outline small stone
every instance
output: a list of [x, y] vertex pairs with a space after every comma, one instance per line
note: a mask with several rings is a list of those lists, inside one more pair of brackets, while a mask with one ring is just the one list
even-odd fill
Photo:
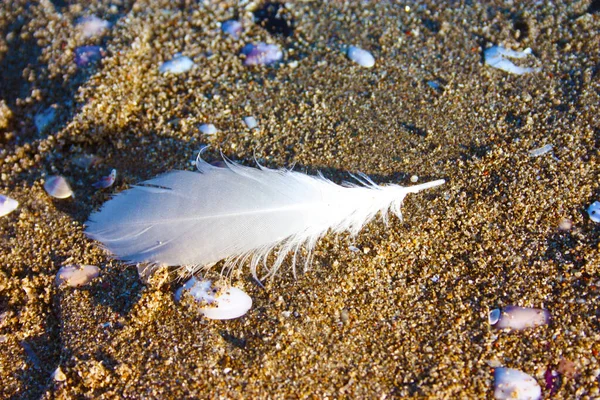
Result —
[[244, 117], [243, 120], [248, 129], [253, 129], [259, 126], [258, 125], [257, 119], [251, 116], [247, 116], [249, 117]]
[[213, 135], [217, 133], [218, 131], [218, 129], [212, 124], [204, 124], [200, 125], [199, 129], [202, 134], [209, 135]]
[[245, 56], [244, 65], [248, 66], [261, 65], [270, 65], [282, 59], [283, 53], [279, 46], [274, 44], [268, 44], [261, 42], [257, 44], [248, 44], [242, 49], [241, 54]]
[[60, 367], [59, 367], [53, 372], [52, 377], [56, 382], [64, 382], [67, 378], [63, 371], [62, 371]]
[[372, 54], [368, 51], [355, 46], [349, 46], [347, 51], [347, 55], [349, 59], [364, 67], [369, 68], [373, 67], [375, 64], [375, 59]]

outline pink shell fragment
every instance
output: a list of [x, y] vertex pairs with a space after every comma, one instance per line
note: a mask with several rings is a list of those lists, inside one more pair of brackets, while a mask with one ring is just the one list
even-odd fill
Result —
[[97, 189], [102, 189], [107, 188], [113, 185], [116, 179], [116, 173], [117, 175], [116, 169], [112, 169], [111, 173], [107, 176], [102, 177], [99, 181], [93, 184], [93, 187]]
[[109, 27], [110, 29], [110, 23], [107, 21], [94, 16], [84, 17], [79, 19], [77, 25], [78, 28], [84, 38], [88, 38], [102, 35]]
[[281, 60], [283, 53], [279, 46], [272, 44], [268, 44], [261, 42], [257, 44], [248, 44], [242, 49], [241, 54], [245, 55], [244, 65], [248, 66], [261, 65], [269, 65]]
[[550, 315], [547, 310], [535, 308], [514, 306], [508, 306], [500, 310], [492, 310], [490, 313], [490, 324], [494, 326], [497, 329], [505, 329], [520, 330], [549, 324]]
[[18, 201], [15, 200], [9, 197], [0, 194], [0, 217], [4, 216], [10, 213], [15, 210], [18, 206], [19, 205]]
[[103, 49], [99, 46], [83, 46], [75, 49], [75, 62], [77, 66], [81, 67], [85, 67], [91, 64], [101, 60], [104, 54]]
[[78, 287], [88, 283], [99, 276], [99, 268], [91, 265], [68, 265], [60, 268], [56, 276], [55, 282], [56, 286], [66, 285], [72, 287]]
[[44, 188], [49, 195], [55, 198], [64, 199], [72, 196], [73, 192], [68, 183], [66, 179], [62, 176], [49, 176], [44, 184]]

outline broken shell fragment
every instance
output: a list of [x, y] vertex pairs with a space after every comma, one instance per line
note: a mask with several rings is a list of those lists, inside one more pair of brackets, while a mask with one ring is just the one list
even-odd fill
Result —
[[15, 210], [18, 206], [19, 205], [18, 201], [15, 200], [9, 197], [0, 194], [0, 217], [4, 216], [10, 213]]
[[226, 288], [213, 286], [212, 282], [207, 280], [197, 280], [194, 276], [176, 291], [174, 296], [176, 301], [180, 301], [185, 291], [191, 295], [195, 301], [203, 304], [199, 311], [205, 316], [210, 319], [224, 320], [237, 318], [243, 316], [252, 307], [252, 300], [246, 293], [239, 289], [234, 287], [230, 287]]
[[78, 287], [88, 283], [99, 276], [99, 268], [92, 265], [67, 265], [61, 267], [56, 276], [55, 283], [58, 287], [65, 285], [72, 287]]
[[162, 73], [180, 74], [186, 72], [192, 68], [195, 64], [189, 57], [176, 54], [172, 59], [163, 63], [159, 68], [159, 72]]
[[241, 54], [246, 56], [243, 63], [247, 66], [262, 65], [270, 65], [282, 59], [283, 53], [279, 46], [274, 44], [267, 44], [263, 42], [255, 44], [248, 44], [243, 47]]
[[519, 75], [529, 73], [537, 72], [541, 71], [541, 68], [537, 68], [519, 67], [506, 58], [505, 57], [515, 58], [519, 59], [524, 58], [531, 54], [532, 50], [528, 48], [521, 52], [508, 49], [501, 46], [494, 46], [485, 50], [484, 53], [485, 63], [490, 66], [511, 73]]
[[66, 179], [62, 176], [49, 176], [44, 184], [44, 188], [49, 195], [55, 198], [64, 199], [72, 196], [73, 192]]
[[370, 68], [375, 65], [375, 59], [372, 54], [368, 51], [355, 46], [349, 46], [347, 52], [348, 58], [363, 67]]
[[490, 311], [488, 319], [491, 325], [498, 329], [505, 329], [520, 330], [549, 324], [550, 315], [548, 311], [543, 309], [514, 306], [507, 306], [501, 310], [497, 309]]
[[200, 125], [199, 129], [202, 134], [209, 135], [213, 135], [217, 133], [218, 131], [218, 129], [212, 124], [204, 124]]
[[93, 37], [100, 36], [108, 29], [110, 28], [110, 24], [108, 21], [101, 19], [93, 15], [88, 17], [80, 18], [77, 23], [77, 27], [80, 32], [84, 38], [89, 38]]
[[57, 382], [64, 382], [67, 378], [63, 371], [62, 371], [60, 367], [58, 367], [52, 374], [52, 378]]
[[521, 371], [514, 369], [501, 367], [494, 370], [494, 398], [500, 400], [536, 400], [541, 398], [541, 388], [536, 380], [529, 375]]
[[93, 187], [97, 189], [102, 189], [107, 188], [113, 185], [116, 179], [116, 173], [117, 175], [116, 169], [112, 169], [110, 174], [101, 178], [99, 181], [93, 184]]
[[221, 26], [222, 31], [230, 36], [235, 39], [239, 39], [241, 33], [243, 28], [241, 23], [239, 21], [235, 20], [230, 20], [223, 22]]
[[593, 222], [600, 223], [600, 202], [596, 201], [590, 205], [587, 210], [588, 213], [590, 218]]

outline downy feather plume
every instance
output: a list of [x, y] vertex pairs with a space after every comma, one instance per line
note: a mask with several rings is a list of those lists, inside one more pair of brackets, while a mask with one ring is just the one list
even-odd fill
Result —
[[[296, 255], [303, 245], [308, 252], [305, 269], [309, 263], [311, 252], [318, 240], [329, 231], [337, 233], [347, 231], [354, 235], [379, 212], [386, 223], [389, 209], [401, 219], [401, 206], [405, 195], [444, 184], [444, 179], [409, 187], [392, 184], [380, 186], [364, 174], [352, 175], [360, 184], [344, 183], [341, 187], [320, 175], [312, 176], [294, 171], [247, 167], [225, 160], [226, 167], [222, 168], [210, 165], [198, 157], [197, 166], [199, 172], [185, 171], [173, 171], [144, 182], [115, 196], [88, 219], [86, 233], [89, 237], [98, 241], [118, 258], [131, 263], [147, 263], [151, 265], [186, 266], [192, 271], [203, 267], [207, 268], [219, 261], [226, 260], [225, 268], [231, 268], [250, 260], [251, 273], [258, 280], [257, 269], [261, 262], [269, 275], [273, 275], [289, 253], [293, 253], [292, 267], [295, 275]], [[271, 268], [266, 265], [267, 258], [276, 246], [279, 250]]]

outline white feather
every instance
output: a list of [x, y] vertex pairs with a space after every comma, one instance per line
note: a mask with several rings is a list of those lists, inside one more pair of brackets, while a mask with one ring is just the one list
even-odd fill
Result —
[[[443, 184], [444, 179], [410, 187], [395, 185], [378, 186], [365, 175], [354, 176], [362, 185], [347, 184], [338, 185], [320, 175], [312, 176], [292, 171], [245, 167], [226, 160], [226, 168], [215, 167], [198, 158], [197, 165], [199, 172], [175, 171], [156, 177], [118, 195], [106, 203], [101, 210], [92, 214], [87, 224], [86, 234], [101, 243], [118, 258], [132, 263], [147, 262], [156, 265], [207, 267], [221, 260], [226, 260], [226, 268], [238, 265], [250, 258], [251, 273], [258, 279], [257, 269], [261, 260], [269, 274], [274, 274], [289, 253], [293, 252], [293, 269], [295, 274], [296, 253], [304, 245], [309, 255], [319, 239], [329, 231], [336, 232], [349, 231], [353, 236], [380, 211], [385, 221], [389, 209], [401, 219], [401, 204], [407, 194]], [[272, 268], [266, 268], [266, 258], [275, 247], [280, 248]]]

